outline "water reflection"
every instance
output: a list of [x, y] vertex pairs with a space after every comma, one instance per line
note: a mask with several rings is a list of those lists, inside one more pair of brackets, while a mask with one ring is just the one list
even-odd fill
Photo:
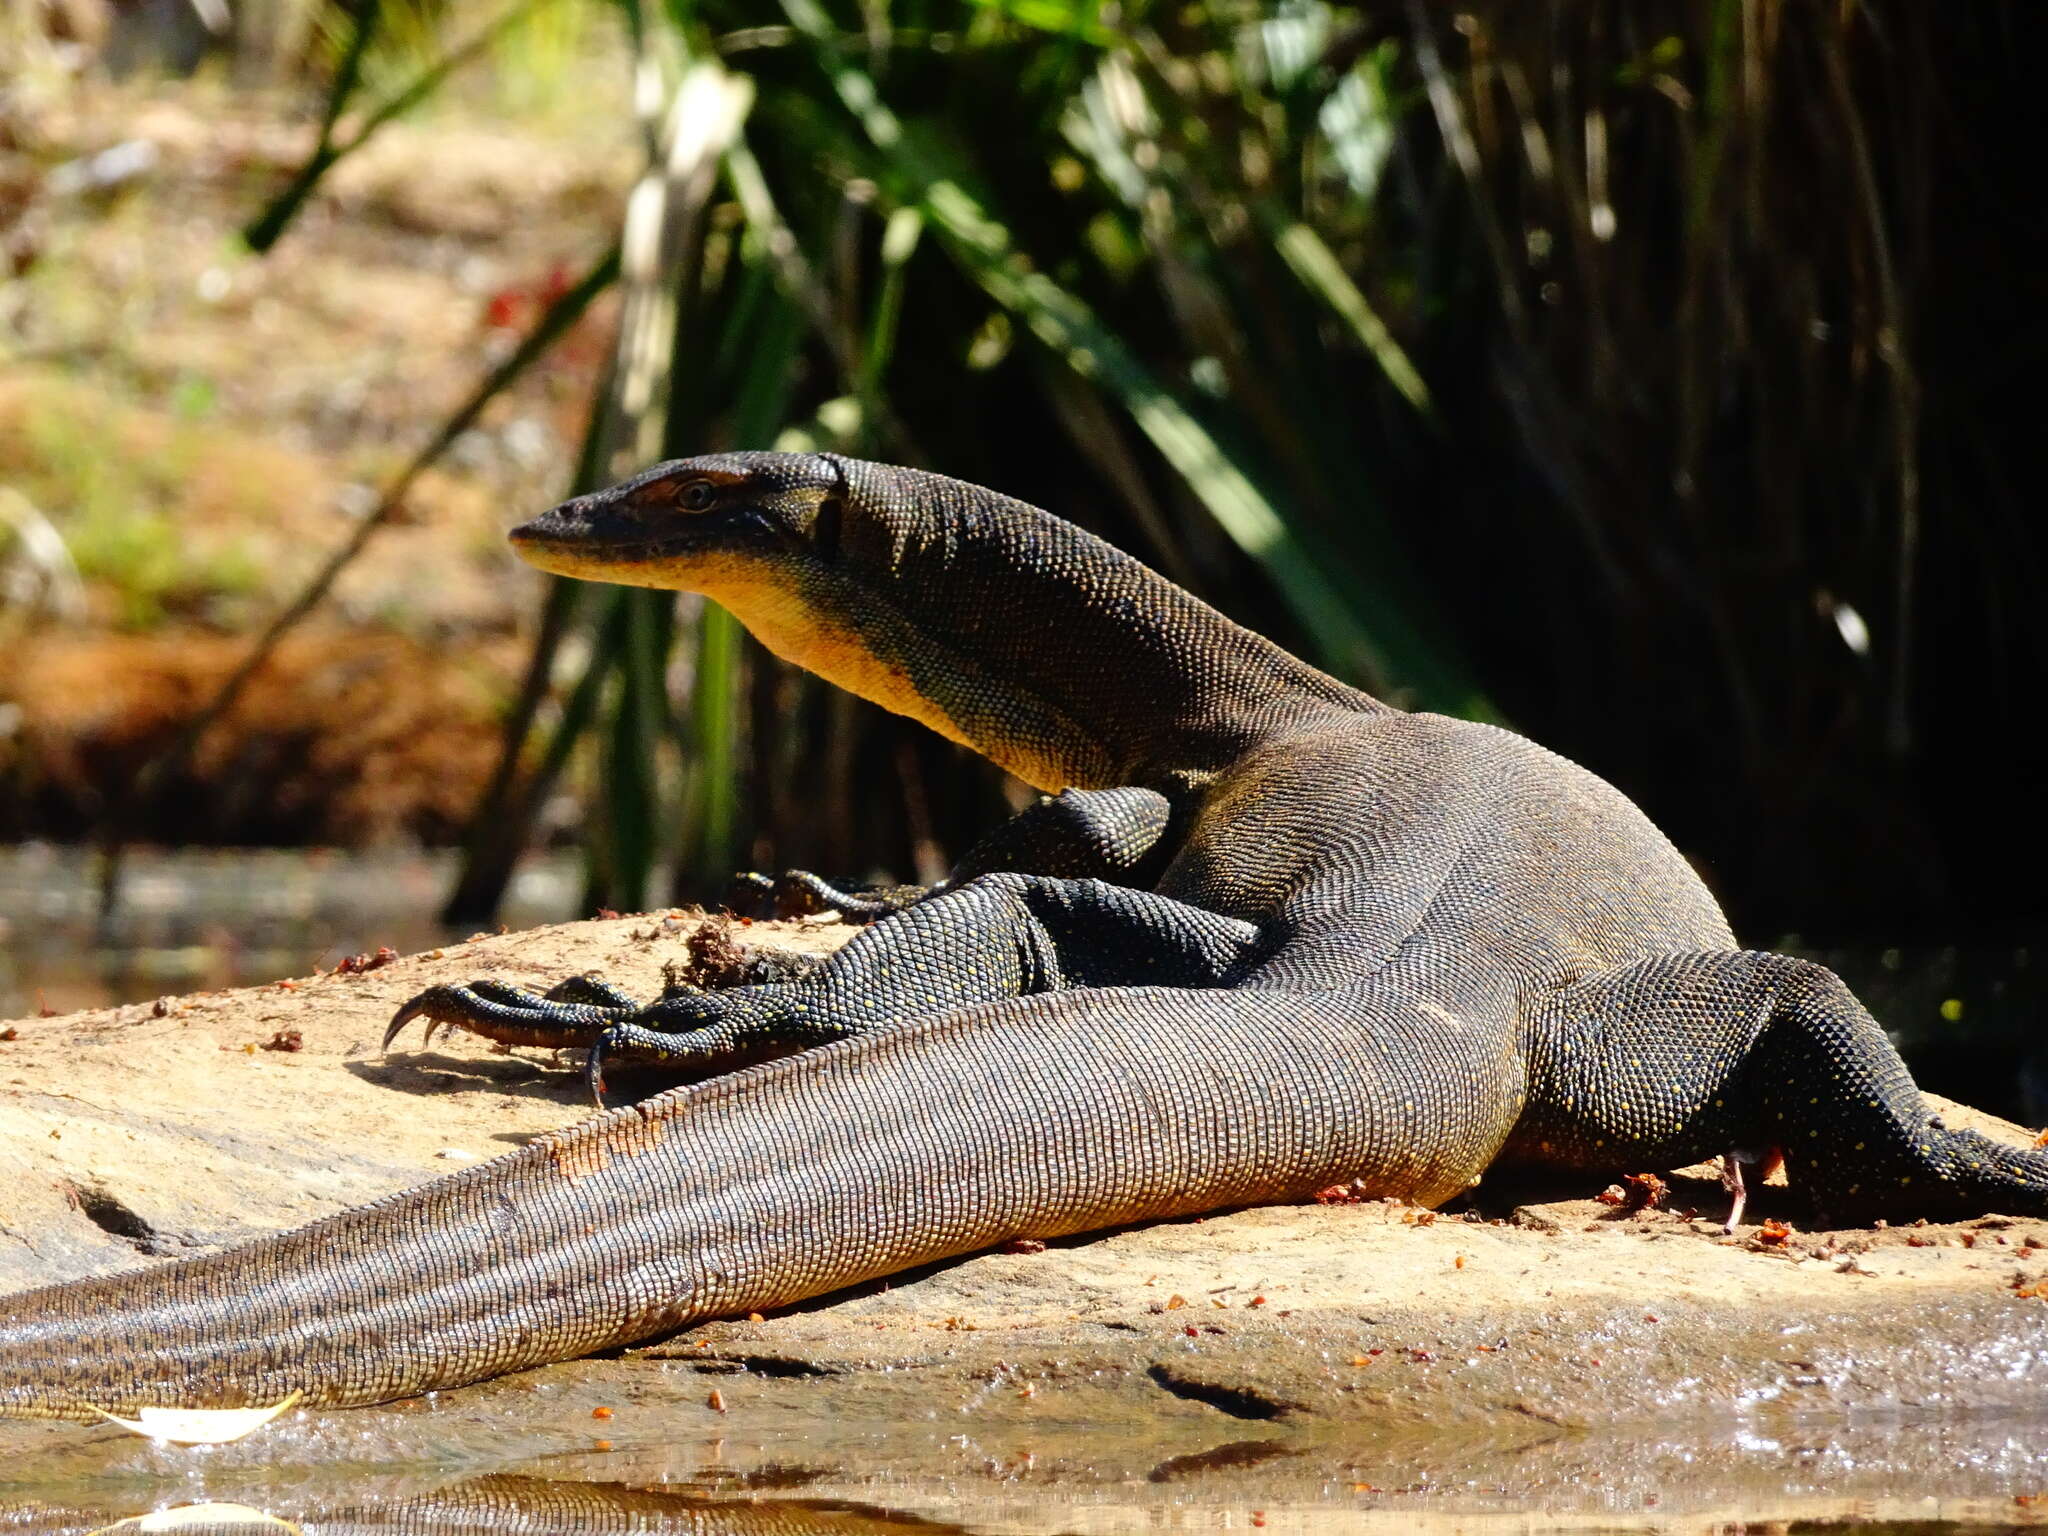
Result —
[[543, 1532], [569, 1536], [609, 1536], [613, 1533], [687, 1533], [691, 1536], [941, 1536], [967, 1527], [851, 1505], [769, 1500], [712, 1500], [685, 1490], [640, 1489], [619, 1485], [493, 1475], [429, 1492], [376, 1499], [349, 1497], [262, 1509], [235, 1503], [197, 1503], [125, 1515], [106, 1509], [0, 1509], [0, 1532], [17, 1536], [145, 1536], [170, 1531], [182, 1536], [347, 1536], [352, 1533], [402, 1533], [406, 1536], [516, 1536]]
[[[1667, 1517], [1648, 1511], [1638, 1518], [1608, 1514], [1549, 1516], [1538, 1513], [1396, 1511], [1186, 1506], [1145, 1511], [1050, 1511], [1052, 1522], [1003, 1516], [987, 1526], [845, 1502], [715, 1499], [690, 1490], [490, 1475], [427, 1492], [283, 1504], [273, 1508], [201, 1501], [125, 1515], [107, 1508], [0, 1507], [0, 1532], [10, 1536], [141, 1536], [172, 1531], [187, 1536], [344, 1536], [349, 1533], [403, 1533], [407, 1536], [521, 1536], [542, 1532], [570, 1536], [608, 1536], [612, 1533], [686, 1533], [690, 1536], [933, 1536], [996, 1530], [1355, 1532], [1500, 1533], [1711, 1533], [1715, 1536], [1821, 1528], [1845, 1536], [1960, 1536], [2026, 1529], [2027, 1505], [2014, 1506], [2013, 1519], [2000, 1519], [1989, 1509], [1960, 1517], [1873, 1517], [1846, 1509], [1832, 1517], [1756, 1520], [1719, 1512]], [[1070, 1527], [1059, 1514], [1078, 1517]]]

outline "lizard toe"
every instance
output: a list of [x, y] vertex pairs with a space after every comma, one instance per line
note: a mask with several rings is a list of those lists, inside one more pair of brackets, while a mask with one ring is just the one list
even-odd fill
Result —
[[386, 1051], [415, 1017], [428, 1020], [426, 1041], [430, 1042], [437, 1026], [459, 1027], [502, 1044], [558, 1049], [586, 1046], [595, 1031], [602, 1029], [635, 1005], [560, 1000], [487, 979], [464, 985], [438, 985], [427, 989], [399, 1007], [382, 1041]]

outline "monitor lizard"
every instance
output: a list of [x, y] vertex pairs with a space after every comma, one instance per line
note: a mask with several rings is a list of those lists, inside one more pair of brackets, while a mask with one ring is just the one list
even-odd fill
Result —
[[0, 1299], [0, 1414], [90, 1417], [90, 1408], [384, 1401], [643, 1339], [704, 1318], [773, 1307], [1000, 1242], [1310, 1196], [1333, 1185], [1435, 1206], [1503, 1159], [1610, 1172], [1782, 1155], [1792, 1181], [1835, 1218], [2048, 1212], [2048, 1153], [2004, 1147], [1933, 1117], [1885, 1035], [1841, 981], [1817, 963], [1739, 948], [1707, 886], [1634, 804], [1591, 773], [1502, 728], [1396, 709], [1307, 665], [1081, 529], [1025, 504], [938, 475], [822, 454], [740, 453], [670, 463], [556, 508], [511, 536], [526, 560], [567, 576], [707, 593], [782, 657], [973, 747], [1046, 794], [928, 894], [876, 922], [810, 975], [713, 993], [674, 987], [647, 1005], [588, 978], [539, 996], [489, 982], [425, 992], [399, 1012], [513, 1041], [665, 1062], [705, 1079], [554, 1133], [497, 1160], [303, 1228], [218, 1254]]

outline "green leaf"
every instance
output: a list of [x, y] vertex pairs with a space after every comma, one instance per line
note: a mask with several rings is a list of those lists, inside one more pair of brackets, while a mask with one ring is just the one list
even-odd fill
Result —
[[1098, 47], [1116, 47], [1122, 42], [1119, 34], [1101, 23], [1099, 17], [1100, 5], [1095, 3], [1073, 4], [1060, 0], [969, 0], [976, 8], [1041, 32], [1085, 42]]
[[1300, 221], [1285, 222], [1275, 219], [1274, 243], [1298, 278], [1342, 319], [1379, 365], [1391, 385], [1425, 417], [1433, 414], [1428, 389], [1414, 366], [1316, 230]]

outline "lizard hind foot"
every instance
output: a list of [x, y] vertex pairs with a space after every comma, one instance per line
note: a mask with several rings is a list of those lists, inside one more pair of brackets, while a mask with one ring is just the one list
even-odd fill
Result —
[[[583, 1074], [594, 1102], [604, 1108], [605, 1067], [613, 1061], [623, 1061], [699, 1079], [792, 1053], [810, 1042], [784, 1041], [780, 1035], [757, 1030], [741, 1020], [714, 1017], [695, 1028], [656, 1029], [630, 1021], [614, 1022], [591, 1039]], [[666, 1003], [685, 1001], [679, 997], [670, 997]]]

